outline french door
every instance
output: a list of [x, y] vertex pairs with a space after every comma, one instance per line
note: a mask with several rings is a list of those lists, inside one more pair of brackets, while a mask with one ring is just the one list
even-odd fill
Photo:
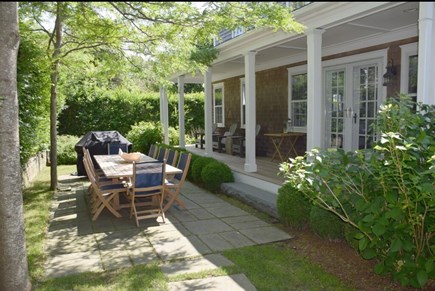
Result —
[[367, 63], [349, 64], [325, 69], [325, 96], [327, 113], [326, 132], [326, 143], [327, 147], [342, 148], [346, 150], [351, 150], [371, 148], [376, 138], [376, 133], [371, 126], [374, 125], [381, 100], [381, 82], [380, 61]]

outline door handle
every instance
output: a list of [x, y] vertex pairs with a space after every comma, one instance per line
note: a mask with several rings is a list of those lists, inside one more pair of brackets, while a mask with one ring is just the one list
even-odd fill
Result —
[[353, 115], [354, 122], [356, 125], [357, 119], [357, 115], [355, 112]]

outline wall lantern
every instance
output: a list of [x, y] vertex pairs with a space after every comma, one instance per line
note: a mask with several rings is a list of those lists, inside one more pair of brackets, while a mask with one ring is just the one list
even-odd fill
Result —
[[396, 75], [396, 69], [393, 64], [393, 60], [391, 58], [388, 63], [386, 68], [386, 72], [383, 76], [383, 86], [388, 86], [392, 84]]

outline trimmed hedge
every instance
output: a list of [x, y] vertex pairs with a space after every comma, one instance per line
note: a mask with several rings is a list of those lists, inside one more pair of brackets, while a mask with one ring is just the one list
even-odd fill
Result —
[[233, 182], [234, 180], [233, 174], [230, 168], [225, 164], [219, 161], [215, 160], [205, 165], [201, 172], [201, 177], [204, 184], [207, 189], [214, 192], [220, 189], [221, 184], [228, 182]]
[[203, 182], [202, 177], [202, 171], [204, 167], [208, 164], [213, 162], [216, 161], [214, 158], [208, 157], [201, 157], [203, 156], [196, 158], [194, 162], [192, 164], [192, 177], [194, 182], [201, 183]]
[[312, 206], [303, 193], [301, 193], [293, 186], [288, 182], [278, 189], [277, 206], [278, 214], [282, 223], [295, 229], [302, 229], [306, 227], [308, 223], [310, 215], [310, 210]]
[[326, 239], [333, 240], [339, 240], [344, 238], [344, 224], [342, 220], [338, 216], [331, 212], [319, 207], [320, 206], [313, 205], [310, 212], [309, 224], [312, 231], [321, 237]]

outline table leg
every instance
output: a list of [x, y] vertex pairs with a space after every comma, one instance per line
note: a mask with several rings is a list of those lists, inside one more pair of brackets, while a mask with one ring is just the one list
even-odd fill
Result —
[[286, 156], [286, 161], [290, 156], [291, 152], [295, 153], [294, 154], [294, 157], [298, 156], [297, 152], [295, 148], [295, 145], [297, 141], [299, 138], [299, 136], [295, 136], [294, 138], [291, 138], [289, 144], [290, 148]]
[[[280, 150], [281, 145], [284, 139], [285, 138], [272, 138], [272, 141], [275, 148], [275, 151], [272, 157], [272, 162], [275, 158], [277, 154], [282, 162], [283, 160], [283, 158], [281, 153]], [[278, 141], [278, 145], [277, 143]]]

